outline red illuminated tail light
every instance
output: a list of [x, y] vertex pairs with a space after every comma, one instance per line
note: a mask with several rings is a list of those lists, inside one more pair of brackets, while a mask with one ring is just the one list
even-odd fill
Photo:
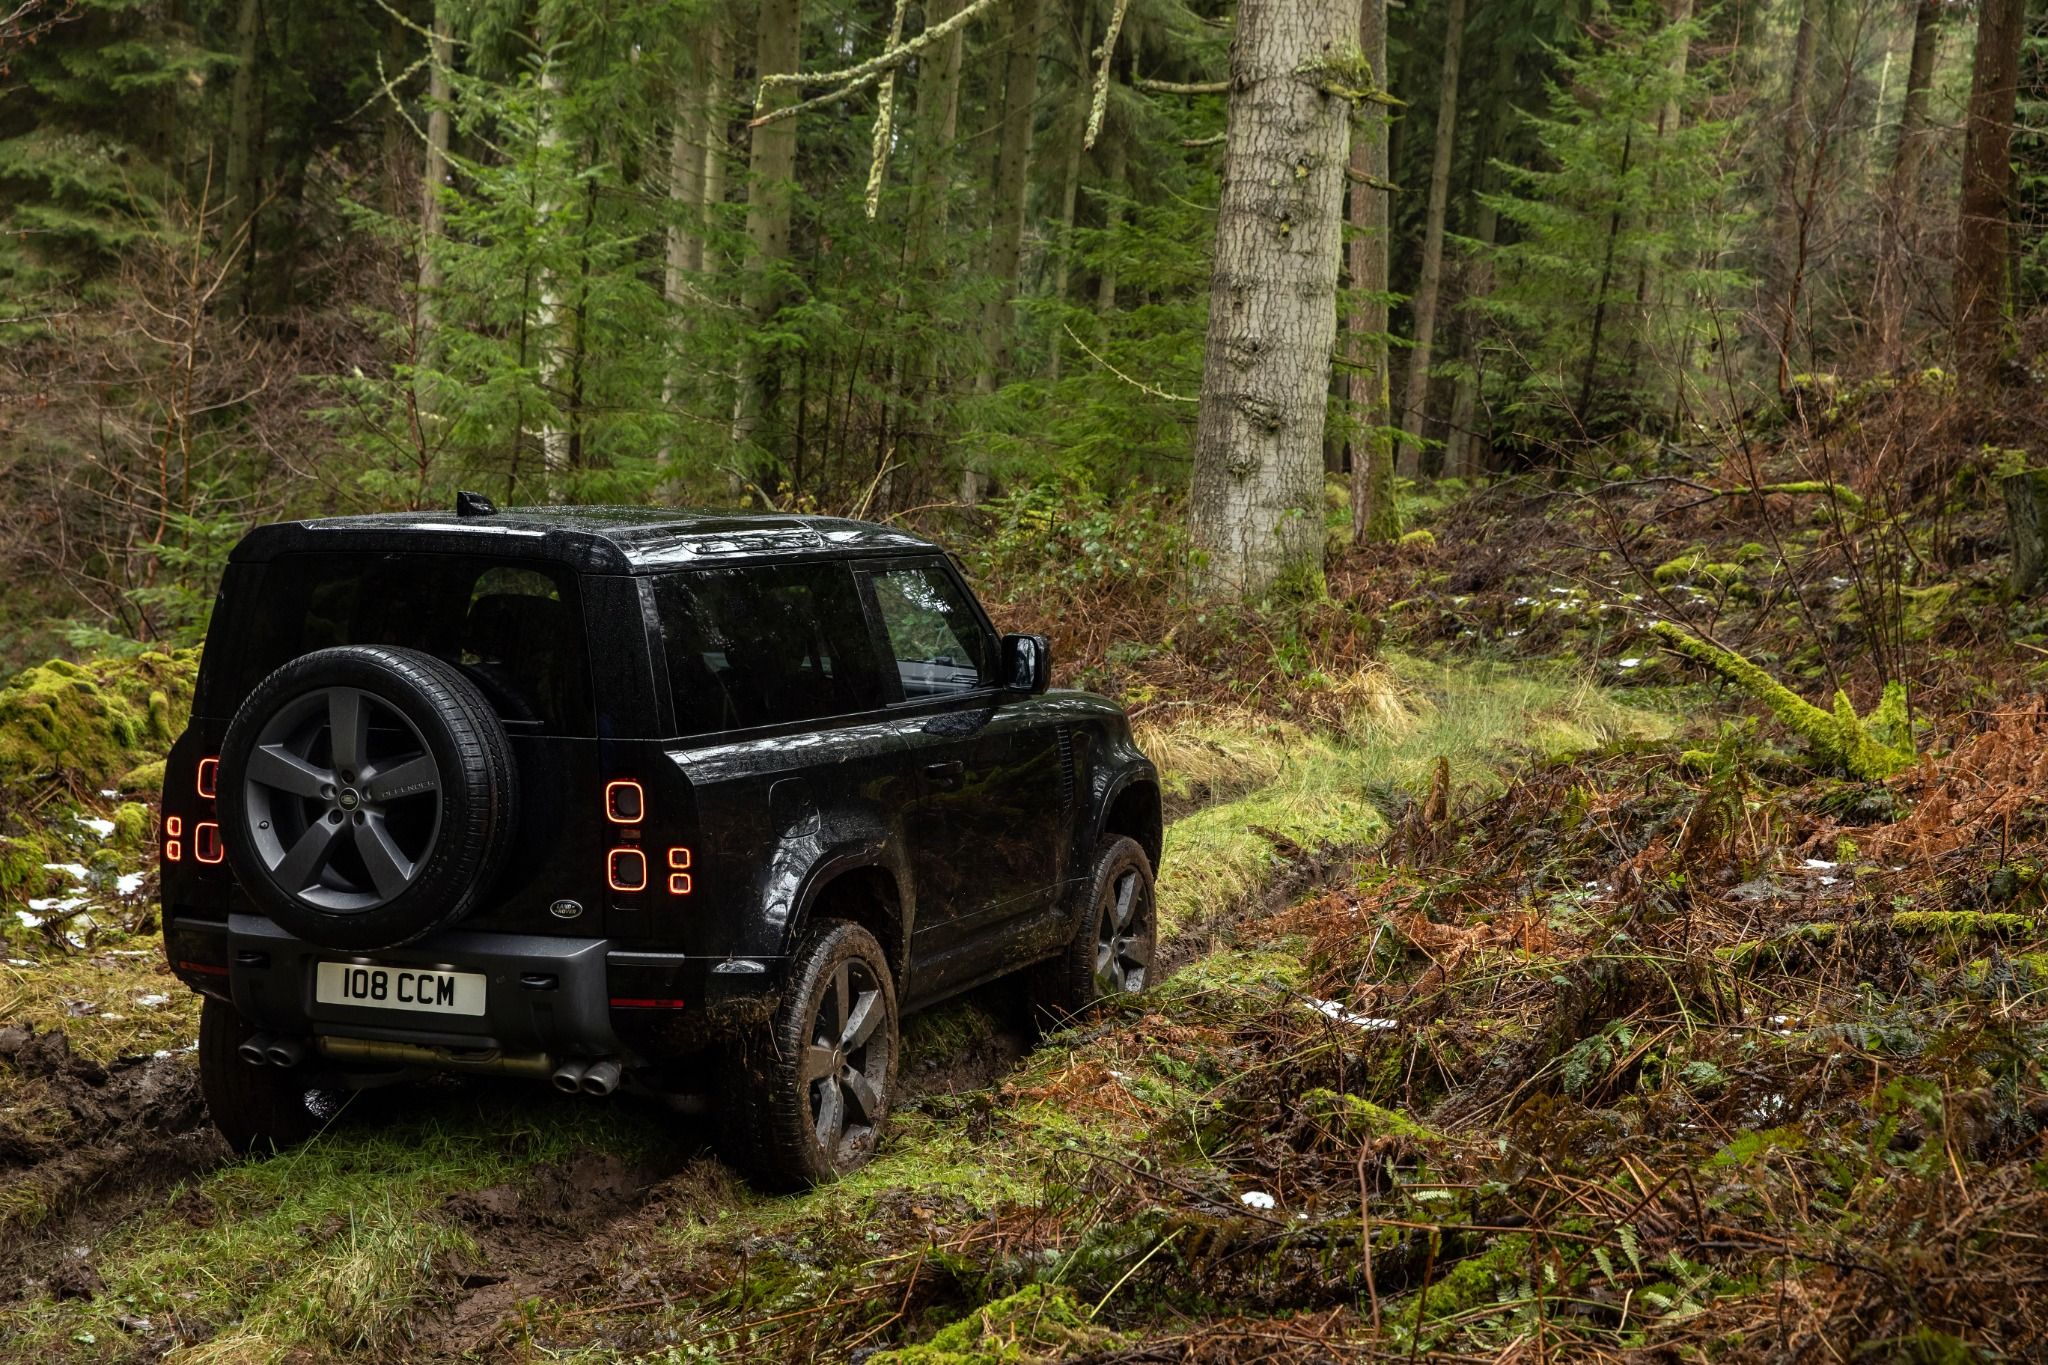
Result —
[[616, 780], [608, 783], [605, 789], [605, 807], [607, 819], [613, 823], [623, 825], [637, 825], [643, 820], [645, 813], [644, 791], [636, 780]]
[[691, 894], [692, 888], [692, 879], [689, 873], [671, 873], [668, 879], [668, 888], [671, 895], [684, 896]]
[[643, 852], [635, 848], [614, 848], [607, 856], [607, 874], [609, 887], [616, 892], [637, 892], [646, 889], [648, 878], [647, 862]]
[[219, 760], [216, 756], [200, 759], [197, 767], [195, 786], [198, 796], [210, 800], [215, 798], [217, 793]]
[[165, 860], [171, 862], [180, 862], [183, 856], [183, 846], [181, 841], [184, 830], [184, 823], [181, 816], [171, 815], [164, 818], [162, 847]]
[[177, 862], [182, 860], [182, 843], [177, 840], [168, 840], [164, 846], [164, 855], [167, 861]]
[[192, 836], [194, 857], [203, 864], [218, 864], [224, 859], [224, 846], [219, 825], [213, 822], [201, 822], [194, 826]]

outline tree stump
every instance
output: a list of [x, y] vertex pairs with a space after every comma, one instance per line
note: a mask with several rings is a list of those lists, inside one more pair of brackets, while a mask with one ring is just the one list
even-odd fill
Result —
[[2026, 596], [2038, 585], [2048, 567], [2048, 468], [2031, 468], [2003, 476], [2002, 483], [2012, 538], [2012, 563], [2007, 591], [2015, 598]]

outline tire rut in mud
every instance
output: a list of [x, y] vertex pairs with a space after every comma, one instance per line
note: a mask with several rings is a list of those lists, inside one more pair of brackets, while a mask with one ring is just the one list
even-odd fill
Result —
[[221, 1165], [231, 1154], [207, 1121], [192, 1058], [180, 1055], [125, 1057], [104, 1065], [76, 1056], [62, 1030], [37, 1035], [30, 1024], [0, 1027], [0, 1072], [9, 1072], [7, 1097], [0, 1109], [0, 1262], [11, 1269], [0, 1277], [0, 1304], [47, 1286], [58, 1295], [90, 1295], [98, 1278], [76, 1248], [90, 1247], [144, 1201], [180, 1178]]

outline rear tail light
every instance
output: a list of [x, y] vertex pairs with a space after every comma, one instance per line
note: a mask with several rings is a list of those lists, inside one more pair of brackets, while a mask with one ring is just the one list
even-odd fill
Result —
[[605, 789], [605, 807], [607, 818], [612, 823], [622, 825], [639, 825], [645, 816], [644, 792], [639, 782], [627, 779], [609, 782]]
[[215, 798], [217, 793], [219, 760], [216, 756], [200, 759], [196, 770], [195, 786], [198, 796], [210, 800]]
[[163, 824], [162, 850], [165, 860], [171, 862], [182, 862], [183, 852], [182, 838], [184, 831], [183, 817], [172, 815], [165, 817]]
[[212, 822], [200, 822], [193, 827], [192, 838], [194, 856], [201, 864], [219, 864], [224, 859], [224, 849], [219, 824]]
[[648, 881], [647, 861], [643, 852], [635, 848], [614, 848], [607, 856], [608, 885], [615, 892], [637, 892], [645, 889]]
[[690, 868], [692, 864], [691, 850], [687, 847], [670, 847], [667, 853], [667, 864], [671, 871], [668, 877], [668, 888], [670, 895], [685, 896], [692, 892], [693, 882], [691, 875], [686, 871], [676, 870]]

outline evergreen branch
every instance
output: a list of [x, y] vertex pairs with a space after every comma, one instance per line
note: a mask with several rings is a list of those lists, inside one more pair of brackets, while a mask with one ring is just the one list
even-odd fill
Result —
[[1169, 401], [1187, 404], [1199, 404], [1199, 398], [1176, 394], [1145, 383], [1125, 374], [1078, 337], [1067, 323], [1062, 323], [1062, 327], [1068, 337], [1090, 357], [1116, 377], [1150, 396]]
[[[871, 221], [877, 217], [881, 188], [884, 182], [889, 155], [895, 103], [896, 68], [892, 68], [881, 78], [877, 114], [873, 134], [870, 172], [866, 189], [865, 204], [866, 217]], [[888, 45], [893, 48], [900, 44], [906, 8], [908, 0], [896, 0]]]
[[1138, 88], [1155, 93], [1187, 95], [1222, 94], [1230, 92], [1229, 80], [1186, 83], [1165, 81], [1142, 77], [1136, 83]]
[[[772, 73], [762, 76], [756, 103], [757, 116], [746, 125], [751, 129], [774, 123], [846, 98], [880, 79], [884, 74], [896, 70], [929, 45], [959, 29], [991, 7], [996, 0], [976, 0], [940, 24], [927, 28], [918, 35], [854, 66], [828, 72], [810, 73], [802, 72]], [[793, 87], [838, 82], [838, 87], [829, 93], [776, 110], [761, 112], [770, 88]]]
[[1223, 144], [1227, 138], [1227, 132], [1220, 132], [1206, 137], [1180, 139], [1180, 145], [1185, 148], [1194, 149]]
[[1390, 193], [1403, 192], [1397, 183], [1377, 177], [1348, 166], [1345, 169], [1347, 177], [1355, 183]]
[[1083, 151], [1092, 150], [1100, 133], [1106, 112], [1112, 59], [1128, 6], [1128, 0], [1116, 0], [1109, 21], [1106, 36], [1099, 50], [1100, 62], [1091, 102], [1091, 109], [1083, 144]]

